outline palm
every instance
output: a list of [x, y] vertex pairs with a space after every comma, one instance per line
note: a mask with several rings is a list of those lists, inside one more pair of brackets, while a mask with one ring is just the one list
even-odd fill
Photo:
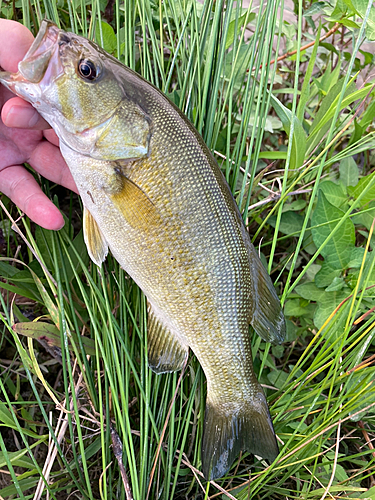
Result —
[[[32, 174], [23, 167], [23, 163], [27, 163], [38, 173], [50, 180], [76, 191], [75, 185], [68, 168], [60, 152], [56, 135], [39, 115], [33, 115], [34, 111], [30, 105], [0, 85], [0, 191], [6, 195], [22, 210], [37, 223], [48, 229], [57, 229], [63, 225], [64, 221], [59, 211], [44, 194]], [[0, 19], [0, 70], [12, 72], [17, 71], [19, 61], [23, 59], [33, 40], [33, 36], [25, 26], [10, 20]], [[36, 118], [34, 125], [30, 123], [31, 115]]]

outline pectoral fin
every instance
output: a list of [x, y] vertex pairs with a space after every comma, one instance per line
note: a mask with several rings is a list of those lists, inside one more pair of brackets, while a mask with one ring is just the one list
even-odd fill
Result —
[[261, 337], [268, 342], [277, 343], [281, 343], [285, 337], [286, 328], [285, 321], [280, 302], [271, 279], [260, 260], [255, 249], [252, 245], [249, 251], [251, 273], [252, 297], [253, 307], [252, 316], [250, 320], [250, 324]]
[[165, 325], [162, 319], [159, 318], [149, 302], [148, 307], [148, 323], [147, 328], [148, 360], [149, 366], [154, 372], [159, 373], [173, 372], [182, 369], [188, 354], [188, 346], [181, 343], [167, 325]]
[[83, 224], [84, 240], [86, 244], [88, 252], [90, 257], [97, 266], [100, 266], [105, 259], [107, 255], [108, 251], [108, 245], [100, 229], [95, 220], [89, 211], [86, 207], [84, 207], [83, 216]]
[[151, 226], [160, 223], [160, 216], [157, 209], [147, 195], [142, 190], [142, 189], [133, 182], [124, 176], [122, 179], [122, 188], [118, 191], [110, 195], [112, 201], [117, 209], [123, 216], [130, 226], [136, 229], [146, 230]]

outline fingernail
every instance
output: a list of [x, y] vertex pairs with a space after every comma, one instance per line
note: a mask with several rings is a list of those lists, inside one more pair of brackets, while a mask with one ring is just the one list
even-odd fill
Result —
[[39, 119], [39, 115], [36, 110], [32, 108], [24, 106], [12, 106], [5, 118], [4, 124], [9, 127], [24, 128], [31, 128], [37, 123]]

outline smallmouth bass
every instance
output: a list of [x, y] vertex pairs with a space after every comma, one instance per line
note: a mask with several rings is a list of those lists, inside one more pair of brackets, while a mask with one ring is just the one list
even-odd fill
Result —
[[249, 324], [267, 341], [282, 342], [285, 332], [285, 321], [274, 287], [253, 246], [229, 188], [214, 158], [198, 133], [182, 112], [152, 85], [87, 39], [62, 30], [45, 19], [35, 40], [14, 74], [0, 71], [0, 81], [16, 94], [31, 103], [50, 124], [60, 138], [60, 148], [76, 183], [84, 206], [83, 224], [85, 240], [91, 259], [100, 267], [109, 250], [124, 269], [142, 289], [148, 300], [148, 355], [150, 368], [158, 373], [176, 371], [183, 367], [190, 347], [201, 364], [207, 379], [207, 397], [202, 452], [202, 469], [206, 479], [217, 479], [227, 472], [241, 449], [271, 460], [276, 459], [278, 448], [264, 393], [253, 372]]

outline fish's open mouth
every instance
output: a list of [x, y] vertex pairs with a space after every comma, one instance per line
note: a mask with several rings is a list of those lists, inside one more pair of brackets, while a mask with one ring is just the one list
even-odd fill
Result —
[[47, 20], [43, 20], [39, 31], [33, 43], [23, 59], [19, 64], [18, 69], [23, 78], [32, 83], [37, 83], [41, 81], [45, 74], [52, 56], [56, 48], [59, 37], [59, 28], [53, 23]]

